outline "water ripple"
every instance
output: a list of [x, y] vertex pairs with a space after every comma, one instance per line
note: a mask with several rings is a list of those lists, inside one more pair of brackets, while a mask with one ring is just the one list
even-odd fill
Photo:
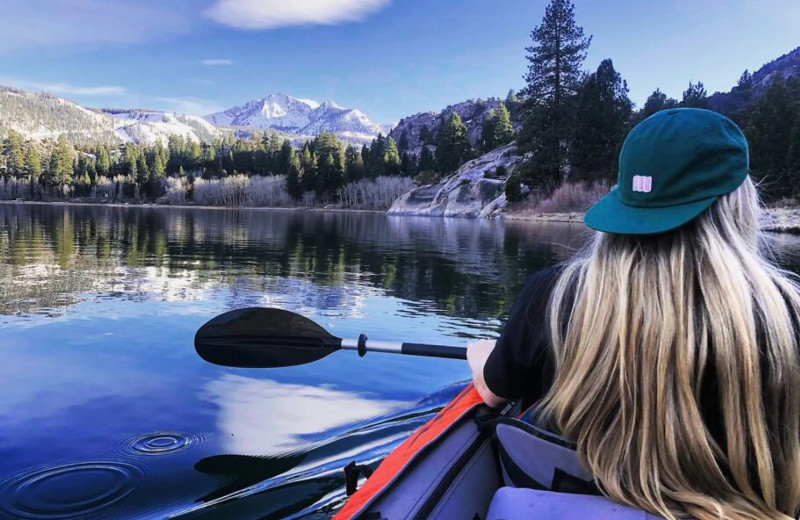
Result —
[[67, 519], [81, 517], [105, 509], [126, 497], [142, 479], [142, 471], [132, 464], [102, 461], [68, 464], [29, 472], [7, 480], [0, 485], [0, 510], [12, 514], [14, 518], [45, 519]]
[[211, 440], [211, 436], [207, 434], [195, 434], [176, 432], [153, 432], [130, 439], [124, 442], [123, 448], [125, 452], [137, 455], [166, 455], [184, 450], [194, 445], [205, 443]]

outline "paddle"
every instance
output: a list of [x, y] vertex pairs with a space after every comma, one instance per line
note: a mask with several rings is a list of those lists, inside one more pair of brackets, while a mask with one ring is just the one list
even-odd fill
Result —
[[271, 308], [246, 308], [226, 312], [212, 319], [199, 329], [195, 337], [195, 348], [199, 355], [208, 362], [222, 366], [252, 368], [269, 368], [299, 365], [313, 362], [339, 350], [355, 350], [362, 356], [371, 351], [456, 359], [466, 359], [466, 348], [450, 346], [411, 343], [387, 342], [370, 340], [362, 333], [358, 339], [342, 339], [334, 336], [308, 318], [286, 310]]

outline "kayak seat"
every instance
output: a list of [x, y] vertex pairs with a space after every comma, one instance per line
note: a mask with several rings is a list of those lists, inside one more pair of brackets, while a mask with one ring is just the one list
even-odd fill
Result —
[[621, 505], [601, 496], [571, 494], [525, 488], [501, 487], [494, 494], [485, 520], [574, 520], [578, 519], [605, 520], [663, 520], [663, 518], [652, 515], [644, 511]]

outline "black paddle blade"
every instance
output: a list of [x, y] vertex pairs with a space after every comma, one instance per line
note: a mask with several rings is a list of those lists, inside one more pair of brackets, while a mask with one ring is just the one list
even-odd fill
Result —
[[205, 324], [197, 331], [195, 338], [195, 347], [198, 354], [205, 360], [211, 363], [228, 367], [259, 368], [285, 367], [309, 363], [325, 357], [341, 347], [341, 339], [334, 337], [316, 323], [298, 314], [286, 310], [270, 308], [247, 308], [227, 312], [216, 317]]

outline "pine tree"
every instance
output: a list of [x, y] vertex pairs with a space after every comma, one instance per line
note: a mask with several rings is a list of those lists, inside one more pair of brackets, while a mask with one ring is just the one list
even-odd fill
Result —
[[141, 186], [143, 186], [147, 183], [149, 176], [150, 171], [147, 163], [145, 154], [141, 151], [138, 151], [136, 159], [136, 171], [135, 182]]
[[407, 151], [409, 146], [409, 142], [408, 133], [407, 129], [404, 129], [401, 133], [397, 146], [400, 151]]
[[490, 109], [487, 113], [482, 126], [481, 138], [480, 143], [480, 147], [483, 152], [487, 152], [494, 149], [496, 145], [495, 142], [495, 135], [497, 124], [497, 113], [494, 109]]
[[431, 151], [429, 146], [424, 145], [422, 148], [418, 165], [418, 172], [427, 171], [436, 171], [437, 167], [434, 154]]
[[428, 126], [424, 124], [420, 129], [419, 138], [423, 145], [429, 145], [433, 144], [433, 136]]
[[164, 177], [166, 173], [167, 160], [165, 156], [165, 151], [163, 147], [159, 141], [152, 155], [152, 165], [150, 169], [152, 174], [157, 178], [160, 179]]
[[523, 92], [526, 97], [523, 127], [518, 140], [522, 151], [533, 151], [532, 165], [529, 169], [531, 178], [523, 180], [531, 184], [539, 185], [552, 189], [560, 182], [566, 161], [569, 140], [573, 133], [574, 125], [574, 105], [581, 78], [581, 68], [591, 41], [591, 37], [585, 38], [583, 29], [574, 22], [574, 6], [570, 0], [551, 0], [541, 24], [532, 31], [531, 36], [534, 45], [527, 47], [528, 72], [524, 77], [527, 85]]
[[292, 148], [291, 150], [291, 154], [289, 158], [286, 175], [286, 185], [288, 194], [296, 200], [300, 200], [303, 194], [302, 177], [302, 168], [300, 160], [298, 156]]
[[51, 186], [62, 186], [71, 184], [74, 169], [73, 162], [73, 150], [67, 143], [65, 136], [62, 135], [58, 138], [56, 147], [51, 156], [49, 172], [49, 181]]
[[443, 173], [450, 173], [454, 171], [462, 165], [469, 146], [467, 129], [457, 112], [453, 111], [446, 122], [442, 126], [439, 130], [437, 137], [436, 158], [436, 164]]
[[505, 105], [501, 103], [498, 107], [497, 112], [497, 117], [495, 127], [495, 132], [494, 139], [496, 143], [496, 146], [503, 146], [511, 142], [515, 136], [514, 130], [510, 118], [510, 114]]
[[398, 149], [393, 138], [388, 137], [385, 144], [383, 157], [382, 159], [384, 166], [384, 172], [388, 175], [398, 175], [401, 170], [401, 160]]
[[658, 89], [656, 89], [647, 99], [642, 109], [637, 115], [637, 120], [643, 120], [659, 111], [678, 107], [678, 101], [672, 98], [668, 98], [667, 95]]
[[572, 169], [571, 174], [573, 179], [589, 180], [612, 179], [616, 177], [618, 151], [625, 135], [632, 110], [632, 103], [628, 96], [627, 84], [615, 69], [611, 60], [607, 59], [602, 61], [596, 72], [591, 74], [586, 80], [581, 90], [578, 113], [578, 121], [569, 156]]
[[24, 162], [25, 166], [24, 170], [26, 176], [30, 182], [37, 183], [42, 173], [42, 168], [39, 156], [35, 146], [32, 144], [27, 147]]
[[792, 142], [792, 134], [798, 114], [797, 105], [783, 77], [776, 77], [765, 93], [753, 107], [749, 123], [745, 130], [750, 145], [751, 155], [750, 167], [754, 174], [767, 177], [763, 187], [767, 197], [782, 197], [791, 195], [791, 186], [800, 184], [789, 177], [789, 152]]
[[384, 157], [386, 145], [386, 140], [381, 132], [375, 139], [374, 138], [369, 148], [369, 155], [367, 161], [365, 161], [367, 176], [373, 179], [384, 175], [385, 171], [385, 166]]
[[793, 189], [793, 197], [800, 195], [800, 112], [795, 114], [795, 122], [790, 135], [790, 141], [787, 160], [787, 167], [789, 176]]
[[300, 161], [302, 169], [301, 186], [302, 192], [309, 191], [314, 188], [317, 174], [317, 165], [318, 161], [315, 153], [311, 153], [310, 145], [307, 141], [303, 147], [300, 157]]
[[24, 176], [24, 167], [25, 155], [23, 147], [23, 139], [20, 133], [13, 130], [9, 130], [7, 140], [8, 153], [7, 170], [10, 175], [16, 178], [20, 178]]
[[345, 159], [347, 176], [348, 182], [358, 181], [364, 177], [364, 169], [363, 154], [359, 151], [355, 149], [352, 145], [349, 144], [345, 152]]
[[97, 151], [97, 174], [104, 176], [108, 176], [110, 172], [111, 168], [111, 164], [109, 154], [105, 147], [101, 146]]
[[691, 81], [687, 90], [683, 92], [683, 96], [680, 107], [699, 108], [709, 108], [709, 104], [707, 92], [702, 82], [693, 83]]
[[742, 88], [750, 89], [753, 85], [752, 79], [752, 75], [747, 68], [740, 77], [737, 83], [737, 87]]
[[[288, 139], [284, 139], [279, 150], [275, 153], [276, 155], [274, 160], [275, 166], [273, 170], [276, 175], [288, 175], [292, 166], [291, 165], [293, 157], [296, 155], [290, 141]], [[277, 140], [277, 133], [276, 138]]]
[[416, 156], [409, 152], [403, 152], [401, 156], [401, 164], [400, 169], [402, 174], [406, 176], [412, 176], [417, 173], [417, 169]]
[[507, 202], [512, 203], [518, 202], [522, 199], [521, 180], [517, 172], [513, 172], [508, 178], [505, 185], [504, 193], [505, 193]]
[[137, 169], [137, 161], [138, 153], [135, 145], [130, 143], [125, 146], [123, 165], [123, 170], [126, 175], [134, 179], [135, 179], [138, 172]]

